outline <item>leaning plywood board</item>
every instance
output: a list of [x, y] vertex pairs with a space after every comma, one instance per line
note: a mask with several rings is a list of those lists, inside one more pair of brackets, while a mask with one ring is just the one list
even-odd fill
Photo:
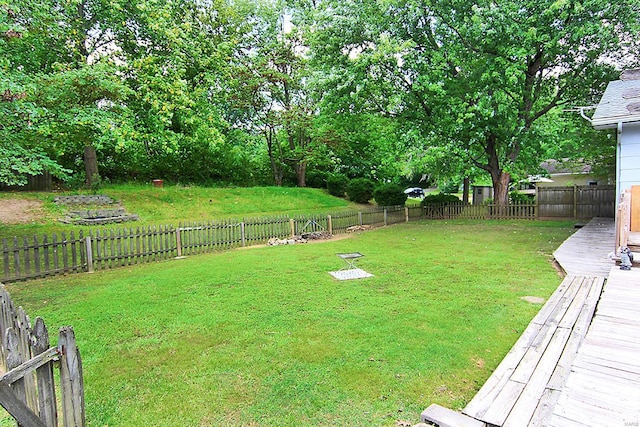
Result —
[[640, 231], [640, 186], [632, 186], [631, 197], [631, 228], [630, 226], [631, 232]]

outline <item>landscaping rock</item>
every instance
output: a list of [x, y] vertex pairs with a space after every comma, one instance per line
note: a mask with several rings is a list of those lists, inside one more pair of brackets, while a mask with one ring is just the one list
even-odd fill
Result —
[[123, 208], [118, 208], [116, 209], [81, 210], [69, 212], [66, 217], [59, 220], [61, 222], [69, 224], [84, 225], [97, 225], [140, 220], [138, 216], [134, 214], [127, 214]]
[[303, 239], [308, 240], [327, 240], [332, 238], [333, 237], [329, 232], [325, 231], [318, 231], [314, 232], [303, 233], [299, 236]]
[[372, 229], [374, 228], [370, 225], [355, 225], [357, 226], [352, 226], [347, 228], [346, 230], [348, 233], [362, 231], [367, 231]]
[[107, 205], [115, 203], [115, 200], [105, 195], [72, 195], [70, 196], [60, 196], [54, 197], [54, 202], [58, 205]]

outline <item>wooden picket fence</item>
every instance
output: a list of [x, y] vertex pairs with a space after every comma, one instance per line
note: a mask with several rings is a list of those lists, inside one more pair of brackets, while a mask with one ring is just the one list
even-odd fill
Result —
[[446, 203], [432, 204], [425, 206], [424, 216], [428, 219], [469, 219], [478, 220], [501, 219], [523, 219], [532, 220], [537, 219], [537, 205], [534, 203], [516, 203], [503, 206], [491, 204], [481, 205], [472, 205], [461, 203]]
[[[84, 392], [81, 359], [75, 340], [75, 336], [72, 327], [60, 328], [57, 346], [51, 348], [47, 329], [42, 318], [37, 317], [32, 325], [25, 311], [20, 307], [16, 309], [6, 289], [0, 283], [0, 334], [2, 338], [0, 345], [0, 405], [17, 421], [18, 426], [33, 427], [85, 427]], [[59, 386], [56, 387], [54, 369], [57, 365], [59, 372]], [[62, 414], [62, 424], [59, 424], [59, 403]], [[59, 390], [58, 398], [55, 390]]]
[[114, 229], [100, 229], [83, 232], [40, 237], [3, 239], [0, 243], [1, 281], [7, 283], [55, 275], [102, 270], [137, 264], [160, 261], [179, 257], [266, 243], [271, 238], [286, 238], [307, 232], [326, 231], [332, 234], [346, 233], [349, 227], [360, 225], [380, 226], [425, 219], [536, 219], [536, 204], [522, 204], [499, 207], [491, 205], [474, 206], [460, 203], [423, 206], [378, 207], [359, 211], [342, 211], [328, 215], [322, 214], [268, 217], [182, 223], [177, 226], [169, 225]]

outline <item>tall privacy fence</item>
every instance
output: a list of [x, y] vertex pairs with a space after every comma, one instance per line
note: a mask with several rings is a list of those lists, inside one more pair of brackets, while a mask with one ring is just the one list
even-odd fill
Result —
[[[349, 227], [361, 225], [379, 226], [425, 219], [535, 219], [543, 217], [562, 218], [589, 218], [595, 216], [613, 216], [613, 207], [597, 198], [606, 193], [599, 188], [589, 187], [600, 195], [591, 197], [590, 202], [574, 197], [589, 193], [578, 188], [570, 187], [566, 191], [551, 192], [541, 191], [537, 194], [542, 201], [501, 206], [493, 205], [439, 204], [422, 207], [412, 206], [382, 207], [359, 211], [347, 211], [328, 214], [268, 217], [238, 220], [231, 219], [218, 221], [180, 223], [177, 227], [170, 225], [113, 229], [99, 229], [83, 232], [49, 236], [2, 239], [0, 248], [2, 271], [1, 281], [6, 283], [40, 277], [78, 272], [89, 272], [233, 248], [263, 244], [272, 238], [285, 238], [303, 234], [307, 232], [326, 231], [332, 234], [346, 233]], [[549, 204], [550, 200], [570, 207], [553, 211]], [[607, 190], [613, 199], [615, 190]], [[570, 200], [567, 194], [571, 194], [574, 198]]]
[[[0, 285], [0, 334], [2, 338], [0, 345], [0, 404], [17, 422], [18, 426], [39, 427], [84, 427], [85, 423], [83, 378], [80, 355], [76, 345], [74, 333], [71, 327], [60, 328], [57, 346], [51, 348], [47, 329], [42, 318], [37, 317], [32, 325], [25, 311], [20, 307], [15, 309], [10, 297], [4, 286]], [[59, 378], [59, 386], [56, 386], [56, 378]], [[59, 412], [62, 412], [62, 420], [59, 420]], [[56, 375], [53, 370], [59, 371]]]
[[545, 187], [537, 188], [536, 199], [539, 209], [537, 214], [539, 218], [567, 218], [580, 219], [598, 217], [614, 217], [616, 208], [616, 197], [614, 185], [608, 185], [592, 186], [587, 185], [583, 186]]

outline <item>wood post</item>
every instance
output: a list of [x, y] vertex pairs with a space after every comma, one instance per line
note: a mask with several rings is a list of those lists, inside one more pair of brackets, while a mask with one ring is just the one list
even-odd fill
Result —
[[363, 224], [363, 217], [362, 212], [358, 212], [359, 221], [359, 225], [362, 226]]
[[241, 222], [240, 224], [241, 228], [241, 235], [242, 247], [245, 247], [246, 245], [246, 237], [245, 226], [245, 222]]
[[182, 255], [181, 235], [180, 230], [182, 230], [178, 227], [176, 230], [176, 241], [177, 257], [181, 257]]
[[576, 219], [577, 219], [577, 187], [575, 184], [573, 187], [573, 218]]
[[331, 215], [328, 215], [327, 218], [328, 233], [332, 235], [333, 233], [332, 219]]
[[76, 344], [75, 337], [72, 327], [63, 327], [60, 331], [58, 345], [61, 354], [60, 361], [60, 377], [62, 392], [62, 399], [63, 419], [65, 427], [81, 427], [85, 426], [84, 397], [82, 367], [80, 354]]
[[404, 209], [405, 211], [405, 222], [409, 223], [409, 209], [406, 205]]
[[94, 271], [93, 260], [92, 247], [91, 236], [86, 236], [85, 243], [86, 247], [87, 265], [87, 272], [89, 273], [93, 273]]
[[292, 218], [289, 219], [290, 229], [290, 233], [292, 240], [295, 236], [295, 220]]
[[384, 208], [383, 209], [383, 217], [384, 225], [387, 226], [387, 220], [388, 212], [386, 207]]

